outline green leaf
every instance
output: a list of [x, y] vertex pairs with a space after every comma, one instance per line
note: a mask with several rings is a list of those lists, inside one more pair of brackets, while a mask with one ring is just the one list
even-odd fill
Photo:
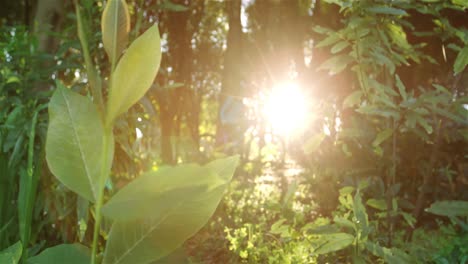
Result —
[[45, 249], [43, 252], [36, 256], [28, 259], [27, 264], [82, 264], [89, 264], [91, 260], [90, 253], [88, 248], [80, 244], [64, 244]]
[[115, 63], [122, 52], [128, 44], [128, 37], [130, 29], [130, 19], [127, 5], [125, 0], [108, 0], [102, 15], [101, 24], [103, 45], [108, 55], [109, 59], [112, 63]]
[[104, 258], [104, 264], [111, 263], [146, 263], [157, 260], [167, 255], [177, 248], [187, 239], [197, 232], [209, 219], [214, 212], [221, 198], [225, 188], [225, 184], [210, 191], [194, 192], [189, 192], [176, 198], [165, 201], [161, 203], [162, 207], [154, 208], [154, 217], [146, 219], [125, 222], [121, 221], [116, 221], [112, 226], [106, 248]]
[[333, 220], [335, 223], [342, 227], [347, 227], [351, 229], [354, 229], [354, 224], [350, 221], [348, 219], [335, 216]]
[[416, 220], [413, 215], [405, 212], [401, 212], [401, 216], [402, 215], [404, 219], [408, 224], [409, 225], [414, 228], [414, 224], [416, 223]]
[[[149, 181], [141, 177], [136, 179], [132, 188], [143, 193], [141, 194], [127, 192], [135, 195], [136, 204], [141, 203], [139, 197], [146, 194], [151, 194], [151, 189], [164, 190], [164, 195], [155, 196], [153, 200], [146, 200], [144, 203], [156, 205], [150, 208], [153, 212], [145, 214], [134, 209], [131, 213], [136, 213], [145, 218], [131, 221], [116, 221], [111, 229], [105, 252], [103, 263], [146, 263], [160, 259], [169, 254], [200, 229], [209, 219], [214, 212], [237, 166], [238, 157], [234, 156], [212, 162], [203, 167], [195, 165], [184, 165], [172, 168], [166, 168], [164, 173], [158, 173], [159, 177], [153, 177], [155, 186], [146, 186]], [[192, 174], [191, 169], [203, 174], [198, 175]], [[113, 210], [118, 210], [120, 204], [115, 204]], [[124, 197], [118, 199], [125, 202]], [[176, 193], [176, 192], [186, 190], [185, 192]], [[115, 211], [114, 216], [119, 214]]]
[[442, 201], [433, 203], [430, 207], [425, 210], [433, 214], [452, 217], [455, 216], [468, 216], [468, 201], [456, 200], [450, 200], [448, 201]]
[[[104, 136], [104, 129], [95, 105], [89, 99], [74, 92], [64, 87], [58, 83], [58, 88], [54, 93], [49, 104], [49, 127], [47, 132], [46, 147], [46, 159], [51, 172], [66, 186], [86, 199], [92, 202], [96, 200], [98, 194], [103, 188], [106, 179], [101, 179], [101, 163], [103, 160], [102, 144]], [[111, 158], [113, 155], [113, 144], [110, 144], [109, 151]], [[107, 171], [110, 171], [110, 161]]]
[[360, 104], [363, 93], [361, 90], [356, 90], [358, 91], [355, 91], [345, 98], [343, 102], [343, 107], [345, 108], [352, 107], [352, 106]]
[[234, 155], [228, 157], [214, 160], [205, 165], [205, 167], [209, 168], [213, 171], [222, 179], [226, 181], [229, 181], [232, 177], [239, 163], [239, 159], [240, 159], [239, 155]]
[[[402, 27], [402, 26], [390, 23], [387, 23], [386, 25], [388, 29], [388, 33], [394, 43], [403, 49], [407, 50], [411, 49], [411, 45], [409, 43], [407, 39], [407, 36], [405, 32]], [[406, 59], [402, 56], [401, 61], [406, 64], [407, 64]], [[391, 54], [397, 58], [399, 58], [398, 53]]]
[[318, 149], [325, 138], [326, 135], [323, 133], [317, 133], [307, 140], [303, 147], [306, 154], [310, 154], [314, 152]]
[[431, 134], [433, 131], [433, 129], [431, 125], [429, 125], [429, 124], [425, 118], [420, 115], [415, 115], [414, 117], [419, 124], [425, 129], [428, 134]]
[[412, 257], [403, 251], [397, 248], [386, 249], [384, 258], [386, 263], [392, 264], [409, 263], [414, 263], [417, 261], [416, 260], [412, 258]]
[[350, 45], [349, 44], [347, 41], [340, 41], [331, 48], [331, 53], [333, 54], [337, 53], [341, 51]]
[[343, 55], [334, 56], [326, 61], [321, 65], [320, 65], [318, 69], [325, 69], [329, 70], [329, 74], [334, 75], [332, 74], [337, 74], [344, 70], [347, 66], [347, 65], [356, 60], [353, 57], [345, 54], [341, 54]]
[[159, 31], [156, 24], [132, 43], [120, 60], [112, 76], [111, 85], [107, 109], [107, 117], [106, 121], [109, 123], [113, 122], [117, 116], [125, 112], [143, 96], [150, 87], [154, 80], [158, 71], [161, 59], [161, 51]]
[[326, 240], [326, 242], [319, 246], [315, 251], [315, 253], [320, 254], [326, 254], [328, 253], [337, 251], [345, 248], [352, 244], [354, 240], [354, 236], [351, 235], [346, 233], [338, 233], [334, 234], [328, 234], [321, 237]]
[[10, 76], [7, 80], [5, 84], [16, 83], [21, 83], [21, 80], [17, 77], [19, 76]]
[[368, 216], [364, 205], [363, 205], [361, 196], [359, 192], [360, 191], [357, 191], [354, 197], [353, 202], [353, 212], [356, 219], [356, 223], [364, 233], [365, 232], [367, 231], [368, 223]]
[[398, 89], [400, 94], [404, 101], [408, 100], [407, 99], [407, 97], [406, 88], [398, 75], [397, 74], [395, 78], [396, 80], [396, 85]]
[[188, 164], [175, 167], [168, 167], [162, 168], [157, 171], [151, 171], [139, 177], [126, 186], [116, 194], [103, 206], [102, 211], [103, 215], [114, 220], [123, 221], [129, 221], [151, 217], [155, 217], [172, 201], [177, 202], [178, 198], [187, 195], [195, 195], [200, 192], [208, 191], [210, 188], [214, 188], [225, 182], [212, 170], [208, 168], [193, 164]]
[[462, 6], [463, 7], [468, 8], [468, 0], [452, 0], [452, 3], [456, 5]]
[[372, 13], [379, 14], [395, 15], [397, 16], [404, 15], [408, 15], [406, 11], [404, 11], [404, 10], [386, 6], [375, 6], [373, 7], [367, 8], [368, 11]]
[[315, 47], [318, 48], [324, 47], [335, 44], [337, 42], [340, 40], [340, 36], [338, 34], [334, 33], [331, 34], [323, 40], [318, 43], [317, 44]]
[[387, 207], [385, 200], [381, 199], [377, 199], [371, 198], [365, 203], [369, 206], [379, 210], [384, 211], [388, 208]]
[[463, 71], [464, 69], [468, 63], [468, 45], [464, 47], [458, 54], [454, 64], [454, 73], [455, 75]]
[[389, 128], [379, 132], [379, 133], [373, 142], [372, 145], [375, 147], [379, 146], [379, 145], [391, 136], [392, 136], [393, 132], [393, 130]]
[[22, 254], [22, 245], [21, 241], [18, 241], [18, 242], [0, 252], [0, 263], [5, 264], [18, 264]]

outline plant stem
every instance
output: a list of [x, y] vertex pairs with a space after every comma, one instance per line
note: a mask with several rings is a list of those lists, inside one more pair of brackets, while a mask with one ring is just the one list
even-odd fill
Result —
[[103, 200], [103, 191], [101, 191], [99, 195], [98, 200], [95, 206], [95, 221], [93, 237], [92, 249], [91, 258], [91, 264], [96, 264], [96, 258], [98, 242], [99, 238], [100, 228], [101, 216], [100, 211], [102, 206]]
[[93, 237], [91, 259], [91, 264], [97, 264], [96, 259], [98, 243], [100, 231], [101, 217], [101, 208], [103, 204], [105, 182], [108, 177], [108, 169], [109, 163], [108, 165], [109, 147], [109, 143], [111, 139], [111, 128], [110, 130], [107, 125], [104, 129], [103, 145], [102, 154], [103, 152], [101, 163], [101, 189], [98, 194], [97, 200], [95, 206], [95, 221]]

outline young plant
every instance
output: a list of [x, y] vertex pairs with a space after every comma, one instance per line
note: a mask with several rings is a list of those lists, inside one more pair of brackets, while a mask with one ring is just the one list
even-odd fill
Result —
[[360, 185], [358, 189], [348, 186], [341, 189], [339, 198], [341, 205], [346, 211], [343, 216], [337, 215], [333, 218], [334, 225], [321, 226], [311, 232], [321, 235], [314, 243], [317, 247], [314, 252], [319, 255], [325, 255], [345, 249], [351, 249], [352, 263], [362, 263], [375, 262], [375, 258], [381, 259], [388, 263], [419, 263], [402, 250], [395, 248], [389, 248], [379, 245], [378, 241], [372, 239], [376, 232], [376, 225], [375, 221], [369, 221], [369, 219], [366, 208], [362, 201], [361, 190], [365, 188], [365, 184]]
[[[77, 5], [77, 12], [79, 35], [82, 45], [93, 99], [76, 93], [59, 82], [49, 104], [49, 124], [46, 143], [46, 158], [49, 168], [56, 178], [71, 190], [83, 198], [94, 204], [94, 217], [95, 223], [91, 250], [81, 244], [64, 244], [44, 250], [40, 255], [28, 259], [28, 263], [78, 263], [100, 263], [102, 258], [102, 263], [150, 263], [162, 258], [176, 249], [206, 223], [215, 210], [238, 163], [238, 157], [230, 157], [214, 161], [204, 166], [190, 164], [164, 168], [146, 173], [136, 179], [121, 190], [104, 204], [104, 190], [110, 174], [114, 155], [114, 144], [113, 125], [117, 117], [124, 113], [142, 97], [154, 81], [161, 59], [161, 49], [158, 28], [155, 24], [134, 41], [123, 54], [127, 45], [130, 23], [127, 5], [124, 0], [108, 0], [102, 18], [103, 43], [111, 64], [111, 71], [108, 81], [108, 95], [107, 102], [103, 101], [101, 80], [90, 59], [81, 16]], [[99, 254], [98, 242], [100, 235], [101, 219], [103, 215], [113, 221], [103, 255]], [[12, 254], [15, 258], [12, 262], [17, 263], [16, 254]]]

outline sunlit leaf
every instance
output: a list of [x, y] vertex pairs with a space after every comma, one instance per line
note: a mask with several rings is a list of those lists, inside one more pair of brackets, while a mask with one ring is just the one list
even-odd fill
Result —
[[91, 258], [89, 249], [81, 244], [63, 244], [57, 246], [46, 249], [38, 255], [28, 259], [27, 264], [65, 264], [86, 264], [90, 263]]
[[178, 247], [187, 239], [197, 232], [210, 218], [217, 206], [224, 191], [224, 185], [207, 192], [189, 192], [176, 198], [175, 197], [162, 203], [162, 207], [154, 208], [154, 217], [146, 219], [125, 222], [119, 221], [114, 223], [109, 234], [109, 238], [107, 244], [103, 263], [146, 263], [157, 260], [167, 255]]
[[[407, 37], [405, 32], [401, 26], [399, 25], [388, 23], [387, 26], [389, 35], [394, 43], [395, 44], [404, 49], [409, 49], [412, 47], [411, 46], [407, 40]], [[393, 57], [394, 55], [397, 59], [399, 55], [398, 53], [393, 53]], [[407, 61], [403, 58], [401, 58], [402, 63], [407, 63]]]
[[120, 60], [112, 76], [111, 85], [109, 96], [106, 121], [109, 123], [114, 121], [117, 116], [125, 112], [143, 96], [150, 87], [154, 80], [158, 71], [161, 59], [161, 51], [159, 31], [157, 25], [154, 25], [131, 44], [127, 51]]
[[[114, 210], [118, 210], [119, 206], [125, 203], [116, 204], [119, 202], [132, 202], [125, 200], [133, 194], [136, 200], [134, 204], [141, 203], [140, 197], [147, 195], [146, 203], [150, 205], [149, 210], [154, 211], [145, 214], [133, 209], [132, 213], [138, 214], [144, 218], [130, 221], [116, 221], [112, 226], [106, 248], [103, 263], [148, 263], [163, 258], [177, 248], [187, 239], [199, 230], [210, 218], [217, 206], [237, 166], [238, 157], [234, 156], [210, 163], [202, 168], [196, 165], [182, 165], [179, 170], [175, 168], [167, 168], [164, 174], [160, 173], [158, 177], [154, 177], [154, 186], [145, 185], [152, 182], [144, 178], [137, 178], [125, 197], [122, 195], [114, 204]], [[164, 195], [153, 197], [151, 195], [153, 189], [158, 190], [166, 190]], [[201, 182], [208, 188], [197, 188], [197, 182]], [[201, 174], [195, 175], [189, 171], [195, 168]], [[130, 192], [132, 190], [139, 190], [142, 194]], [[175, 193], [176, 191], [186, 189], [184, 193]], [[172, 174], [169, 170], [176, 170]], [[118, 211], [113, 214], [118, 216]]]
[[17, 83], [21, 83], [21, 80], [16, 76], [11, 76], [7, 79], [6, 84]]
[[346, 186], [342, 188], [339, 191], [339, 192], [341, 196], [349, 194], [352, 194], [356, 189], [352, 186]]
[[468, 201], [456, 200], [452, 200], [448, 201], [442, 201], [433, 203], [430, 207], [425, 210], [433, 214], [445, 216], [468, 216]]
[[[52, 173], [66, 186], [73, 191], [90, 201], [95, 201], [98, 194], [103, 188], [105, 179], [101, 179], [101, 166], [104, 154], [102, 150], [103, 145], [104, 131], [102, 123], [96, 107], [89, 98], [80, 95], [58, 84], [58, 88], [54, 93], [49, 104], [49, 127], [47, 132], [46, 147], [46, 159]], [[109, 151], [111, 157], [113, 154], [113, 144], [109, 144]], [[110, 172], [110, 163], [107, 169]]]
[[118, 58], [127, 45], [128, 43], [128, 37], [130, 29], [130, 20], [128, 8], [125, 0], [108, 0], [105, 8], [103, 12], [101, 21], [102, 37], [104, 48], [108, 55], [110, 61], [116, 62]]
[[239, 163], [239, 159], [240, 159], [239, 155], [234, 155], [228, 157], [214, 160], [205, 165], [205, 167], [209, 168], [219, 176], [220, 178], [224, 180], [228, 180], [232, 178], [232, 176], [236, 169]]
[[167, 167], [146, 173], [130, 183], [111, 198], [111, 200], [104, 205], [102, 211], [103, 215], [114, 220], [124, 221], [128, 221], [151, 217], [154, 217], [166, 208], [170, 200], [175, 201], [186, 195], [195, 195], [200, 192], [209, 191], [210, 188], [214, 188], [223, 183], [218, 174], [209, 168], [203, 167], [193, 164], [188, 164], [175, 167]]
[[326, 240], [326, 242], [319, 246], [315, 251], [315, 253], [320, 254], [326, 254], [332, 252], [333, 252], [344, 249], [352, 244], [354, 240], [354, 236], [351, 235], [346, 233], [337, 233], [335, 234], [329, 234], [322, 236], [322, 239]]
[[22, 254], [22, 245], [21, 241], [19, 241], [14, 244], [0, 252], [0, 263], [11, 264], [18, 264]]
[[464, 69], [468, 64], [468, 45], [464, 47], [458, 54], [454, 64], [454, 74], [457, 74], [463, 71]]
[[452, 3], [456, 5], [462, 6], [463, 7], [468, 8], [468, 0], [452, 0]]

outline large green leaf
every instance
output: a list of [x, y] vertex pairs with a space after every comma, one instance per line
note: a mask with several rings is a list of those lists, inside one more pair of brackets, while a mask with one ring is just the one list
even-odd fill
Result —
[[337, 251], [345, 248], [352, 244], [354, 240], [354, 236], [351, 235], [346, 233], [338, 233], [334, 234], [330, 234], [324, 235], [320, 238], [325, 240], [325, 242], [318, 247], [315, 251], [315, 253], [320, 254], [324, 254]]
[[442, 201], [433, 203], [426, 211], [436, 215], [449, 216], [449, 217], [454, 216], [468, 216], [468, 201], [455, 200], [451, 200], [449, 201]]
[[130, 19], [127, 5], [125, 0], [108, 0], [101, 19], [102, 37], [104, 48], [106, 51], [111, 62], [116, 62], [119, 56], [128, 43], [128, 37], [130, 29]]
[[42, 253], [34, 257], [28, 259], [27, 264], [85, 264], [89, 264], [91, 259], [90, 252], [88, 248], [80, 244], [64, 244], [45, 249]]
[[463, 71], [464, 69], [468, 64], [468, 45], [464, 47], [458, 54], [454, 64], [454, 73], [457, 74]]
[[114, 223], [109, 234], [109, 238], [105, 252], [104, 263], [147, 263], [163, 257], [170, 253], [177, 248], [187, 239], [197, 232], [209, 219], [218, 205], [224, 190], [224, 186], [221, 186], [209, 192], [190, 192], [176, 199], [168, 200], [161, 204], [162, 206], [154, 209], [158, 215], [151, 218], [133, 221], [125, 222], [118, 221]]
[[[104, 131], [102, 123], [96, 107], [89, 99], [74, 92], [66, 88], [59, 84], [57, 89], [54, 93], [49, 104], [49, 125], [46, 142], [46, 159], [52, 173], [67, 187], [90, 201], [94, 202], [99, 192], [102, 190], [105, 179], [101, 179], [101, 166], [103, 159], [103, 146]], [[109, 145], [109, 156], [113, 156], [113, 143]], [[109, 164], [107, 170], [109, 172], [111, 160], [106, 159]]]
[[123, 221], [128, 221], [157, 216], [162, 210], [167, 209], [168, 201], [177, 201], [181, 197], [188, 195], [193, 195], [197, 193], [207, 191], [211, 188], [215, 188], [224, 182], [218, 176], [215, 172], [208, 168], [193, 164], [188, 164], [175, 167], [166, 167], [159, 170], [147, 173], [139, 177], [113, 196], [109, 202], [104, 205], [102, 211], [103, 215], [114, 220]]
[[5, 264], [18, 264], [22, 254], [22, 245], [21, 241], [18, 241], [18, 242], [11, 246], [0, 252], [0, 263]]
[[161, 59], [161, 51], [159, 31], [157, 25], [154, 25], [132, 43], [120, 60], [112, 76], [111, 85], [107, 109], [107, 122], [113, 122], [117, 116], [125, 112], [143, 96], [150, 87], [154, 80], [158, 71]]
[[222, 179], [226, 181], [229, 181], [232, 177], [239, 163], [239, 155], [235, 155], [221, 159], [217, 159], [205, 165], [208, 169], [209, 168], [217, 174]]
[[[152, 177], [159, 180], [149, 181], [150, 174], [137, 178], [132, 189], [145, 192], [141, 195], [128, 191], [126, 196], [132, 194], [136, 197], [135, 203], [141, 203], [141, 198], [146, 195], [152, 198], [143, 202], [154, 206], [147, 207], [153, 212], [142, 213], [139, 208], [131, 212], [144, 218], [130, 221], [116, 221], [112, 226], [106, 248], [103, 263], [148, 263], [163, 258], [177, 248], [187, 239], [199, 230], [210, 218], [217, 206], [228, 183], [232, 177], [238, 157], [231, 157], [222, 160], [213, 162], [203, 167], [198, 167], [194, 165], [185, 165], [173, 168], [167, 168], [159, 173], [159, 177]], [[119, 205], [124, 204], [125, 200], [123, 195], [111, 203], [107, 209], [107, 215], [122, 217], [116, 212], [110, 212], [118, 209]], [[156, 196], [151, 196], [152, 189], [165, 191]], [[194, 170], [203, 174], [197, 175], [193, 174], [190, 170]], [[141, 186], [150, 183], [156, 184], [152, 186]], [[205, 185], [205, 188], [196, 187]], [[214, 173], [216, 179], [212, 178]], [[184, 190], [185, 192], [176, 193]]]

